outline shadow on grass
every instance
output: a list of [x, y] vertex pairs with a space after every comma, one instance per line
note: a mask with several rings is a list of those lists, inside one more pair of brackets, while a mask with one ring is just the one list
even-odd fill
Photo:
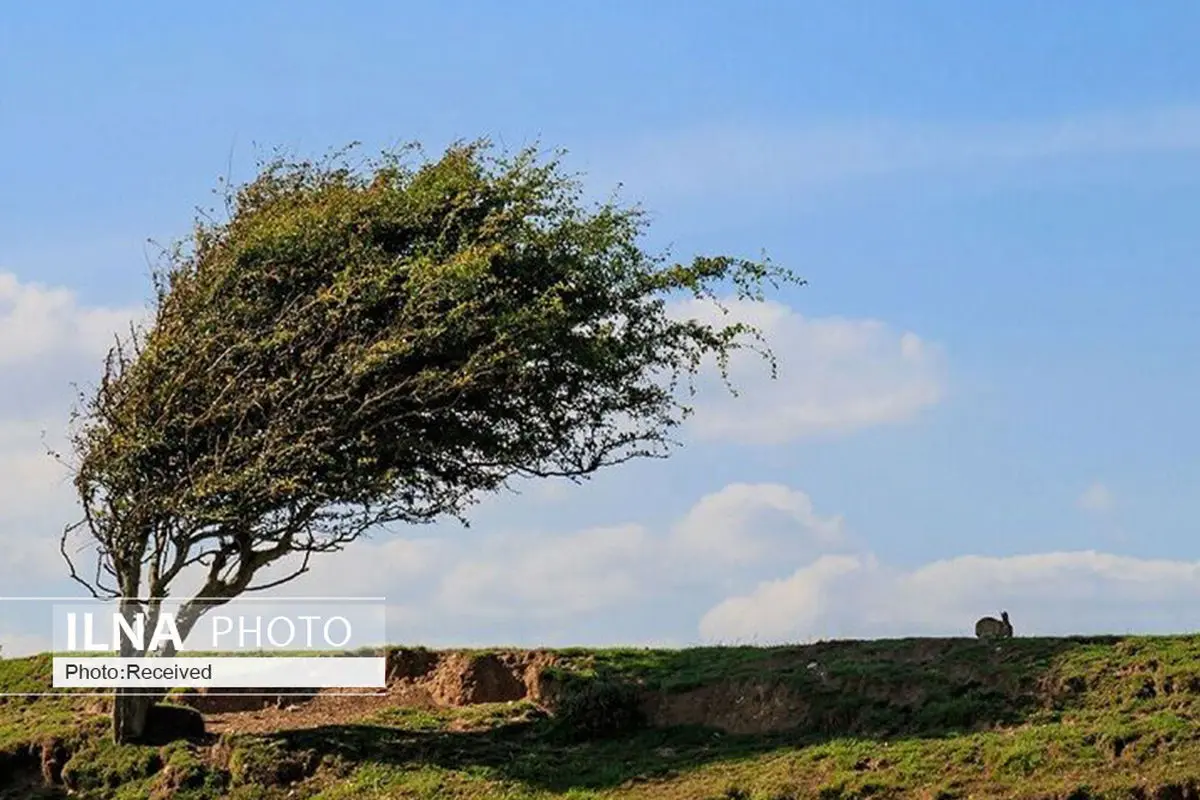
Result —
[[[572, 743], [547, 720], [511, 722], [476, 731], [416, 730], [379, 724], [335, 725], [268, 735], [287, 749], [337, 757], [351, 763], [403, 767], [427, 765], [454, 770], [483, 769], [497, 779], [517, 781], [542, 790], [604, 789], [635, 781], [666, 778], [710, 764], [852, 738], [879, 741], [913, 737], [933, 739], [1027, 721], [1036, 713], [1054, 712], [1088, 689], [1089, 670], [1105, 672], [1114, 657], [1129, 660], [1131, 651], [1122, 636], [1066, 639], [1019, 639], [997, 642], [956, 639], [927, 639], [830, 643], [788, 648], [718, 648], [675, 651], [612, 650], [589, 653], [593, 663], [582, 679], [634, 680], [659, 697], [723, 683], [773, 682], [788, 686], [797, 702], [790, 730], [737, 736], [695, 725], [640, 730], [615, 738]], [[1158, 660], [1177, 641], [1194, 651], [1197, 640], [1162, 640], [1152, 647]]]
[[496, 779], [515, 781], [544, 790], [561, 792], [573, 789], [606, 789], [632, 781], [665, 778], [717, 761], [760, 754], [780, 747], [797, 745], [796, 737], [730, 736], [699, 728], [649, 729], [611, 739], [573, 743], [556, 736], [543, 722], [511, 723], [480, 732], [407, 731], [380, 725], [334, 725], [267, 736], [292, 751], [311, 751], [320, 756], [333, 755], [360, 766], [373, 765], [401, 767], [434, 766], [450, 770], [486, 770]]
[[59, 787], [49, 787], [38, 785], [29, 785], [27, 786], [18, 786], [6, 789], [0, 787], [0, 800], [65, 800], [71, 796], [66, 790]]

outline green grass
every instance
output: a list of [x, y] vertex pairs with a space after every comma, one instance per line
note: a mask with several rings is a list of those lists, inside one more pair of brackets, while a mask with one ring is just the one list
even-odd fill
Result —
[[[34, 797], [29, 746], [58, 737], [72, 753], [61, 774], [76, 798], [179, 798], [186, 800], [304, 798], [371, 800], [375, 798], [601, 798], [783, 800], [787, 798], [974, 797], [1182, 797], [1200, 782], [1200, 636], [1072, 639], [1021, 638], [999, 643], [929, 639], [824, 643], [801, 647], [557, 651], [561, 662], [552, 671], [568, 692], [596, 680], [637, 684], [650, 695], [685, 701], [730, 687], [771, 686], [791, 694], [794, 728], [734, 735], [703, 727], [643, 728], [610, 738], [579, 741], [527, 702], [431, 710], [395, 707], [340, 725], [161, 748], [111, 746], [104, 736], [103, 719], [81, 725], [79, 697], [0, 703], [0, 781], [6, 763], [28, 779], [0, 797]], [[0, 687], [29, 687], [46, 681], [49, 661], [44, 657], [0, 662]], [[66, 797], [62, 787], [41, 787], [45, 797]]]
[[[340, 649], [326, 650], [289, 650], [273, 649], [218, 651], [220, 650], [187, 650], [177, 654], [175, 658], [250, 657], [366, 657], [382, 655], [382, 648], [363, 647], [351, 650]], [[51, 653], [41, 654], [45, 657], [93, 658], [112, 658], [119, 657], [119, 650], [109, 651], [58, 651]]]

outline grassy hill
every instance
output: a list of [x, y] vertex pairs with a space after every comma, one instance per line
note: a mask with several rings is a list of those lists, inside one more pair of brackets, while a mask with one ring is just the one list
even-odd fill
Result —
[[[442, 691], [450, 664], [501, 663], [484, 651], [420, 657], [425, 672], [399, 675], [390, 698], [318, 698], [308, 706], [211, 716], [215, 733], [205, 741], [116, 748], [106, 738], [103, 700], [87, 697], [0, 701], [0, 797], [163, 798], [356, 798], [603, 798], [784, 800], [788, 798], [914, 797], [1081, 798], [1095, 797], [1200, 798], [1200, 636], [1042, 639], [1022, 638], [999, 642], [951, 639], [832, 642], [797, 647], [547, 651], [533, 661], [548, 690], [508, 702], [455, 705], [406, 701], [414, 690]], [[0, 661], [0, 692], [28, 691], [49, 685], [49, 658]]]

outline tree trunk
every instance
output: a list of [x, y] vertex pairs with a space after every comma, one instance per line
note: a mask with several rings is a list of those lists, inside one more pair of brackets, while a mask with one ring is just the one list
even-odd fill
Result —
[[[114, 691], [112, 715], [112, 733], [114, 742], [120, 744], [136, 742], [145, 738], [148, 732], [151, 710], [166, 694], [150, 687], [117, 687]], [[120, 612], [127, 622], [131, 623], [141, 611], [140, 604], [123, 597], [120, 606]], [[118, 643], [120, 658], [145, 657], [145, 652], [139, 652], [123, 633]]]
[[[121, 687], [114, 690], [112, 717], [112, 733], [114, 742], [119, 744], [143, 741], [154, 737], [152, 711], [156, 705], [165, 699], [171, 687]], [[122, 633], [119, 643], [119, 653], [122, 658], [141, 657], [155, 657], [172, 658], [177, 655], [174, 644], [169, 642], [157, 653], [139, 650]], [[186, 639], [194, 626], [209, 604], [194, 607], [186, 606], [176, 620], [181, 639]], [[136, 615], [142, 612], [140, 604], [123, 599], [120, 606], [123, 617], [131, 624]], [[153, 630], [158, 617], [159, 610], [151, 604], [146, 621], [147, 636]]]
[[114, 742], [120, 744], [142, 741], [147, 736], [151, 709], [163, 697], [153, 694], [144, 694], [152, 689], [138, 688], [118, 688], [115, 692], [112, 717], [112, 730]]

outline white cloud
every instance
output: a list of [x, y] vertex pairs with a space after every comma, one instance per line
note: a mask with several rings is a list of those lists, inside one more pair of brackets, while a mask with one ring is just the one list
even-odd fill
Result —
[[14, 585], [32, 590], [50, 580], [66, 578], [66, 569], [57, 549], [62, 526], [72, 520], [76, 506], [68, 471], [49, 454], [48, 450], [64, 451], [71, 404], [75, 397], [73, 383], [85, 383], [99, 374], [103, 357], [117, 333], [125, 334], [130, 323], [144, 319], [145, 310], [90, 307], [80, 303], [71, 291], [21, 281], [13, 274], [0, 272], [0, 380], [7, 388], [0, 402], [0, 546], [6, 554], [0, 561], [0, 593], [10, 593]]
[[846, 541], [843, 520], [839, 517], [824, 518], [816, 515], [811, 499], [804, 493], [779, 484], [754, 484], [734, 483], [701, 498], [673, 529], [669, 542], [671, 555], [688, 560], [709, 559], [723, 566], [753, 563], [774, 555], [784, 546], [790, 545], [827, 551], [841, 547]]
[[[530, 645], [602, 639], [605, 630], [613, 643], [628, 637], [647, 640], [646, 625], [678, 640], [690, 616], [702, 641], [762, 643], [830, 638], [971, 635], [976, 618], [1009, 610], [1020, 635], [1185, 630], [1196, 627], [1200, 605], [1200, 563], [1144, 559], [1094, 551], [1032, 553], [1001, 557], [964, 555], [907, 568], [886, 564], [852, 537], [841, 517], [819, 512], [806, 493], [784, 485], [734, 483], [700, 498], [674, 522], [657, 527], [629, 523], [566, 533], [545, 532], [491, 533], [444, 542], [433, 558], [413, 560], [407, 548], [397, 546], [394, 557], [373, 543], [330, 558], [331, 567], [361, 576], [359, 594], [383, 594], [405, 612], [401, 622], [408, 639], [433, 637], [442, 642], [487, 644], [516, 637]], [[394, 558], [395, 575], [384, 565]]]
[[715, 324], [739, 321], [755, 325], [762, 333], [778, 364], [778, 376], [772, 380], [768, 364], [757, 354], [742, 350], [731, 361], [730, 380], [739, 393], [735, 398], [712, 372], [702, 383], [689, 428], [701, 439], [773, 445], [820, 433], [843, 433], [872, 426], [904, 422], [940, 402], [945, 392], [944, 361], [941, 349], [910, 332], [894, 331], [880, 321], [833, 318], [808, 319], [778, 303], [726, 302], [728, 317], [712, 302], [692, 300], [674, 305], [671, 313], [680, 318], [693, 318]]
[[1104, 514], [1112, 510], [1115, 503], [1115, 499], [1110, 489], [1103, 484], [1096, 482], [1083, 491], [1077, 500], [1077, 506], [1083, 511], [1094, 514]]
[[796, 557], [845, 547], [847, 539], [841, 518], [818, 516], [808, 495], [781, 485], [736, 483], [703, 497], [666, 533], [655, 533], [641, 525], [632, 524], [587, 530], [572, 534], [499, 536], [485, 544], [480, 554], [454, 567], [441, 583], [439, 598], [444, 608], [461, 613], [468, 610], [497, 616], [530, 614], [541, 617], [561, 617], [645, 602], [695, 584], [718, 586], [769, 558]]
[[358, 542], [342, 553], [315, 560], [313, 573], [288, 586], [288, 592], [306, 593], [305, 586], [328, 596], [352, 588], [355, 595], [385, 595], [390, 603], [403, 604], [416, 618], [558, 621], [619, 608], [635, 608], [696, 586], [721, 587], [765, 562], [780, 558], [795, 559], [850, 546], [841, 518], [818, 515], [806, 493], [775, 484], [732, 484], [703, 497], [673, 525], [659, 531], [634, 523], [566, 532], [499, 532], [472, 536], [463, 531], [442, 541], [423, 540], [418, 548], [402, 538], [381, 544]]
[[726, 641], [786, 640], [800, 632], [805, 637], [818, 629], [830, 604], [837, 602], [830, 591], [840, 577], [858, 572], [862, 567], [860, 560], [852, 556], [822, 556], [811, 564], [801, 568], [788, 578], [763, 582], [750, 594], [728, 598], [707, 613], [700, 622], [700, 633], [704, 638]]
[[22, 421], [0, 419], [0, 521], [41, 517], [52, 504], [61, 502], [70, 490], [68, 471], [48, 453], [48, 448], [61, 448], [66, 420]]
[[[380, 596], [378, 587], [403, 585], [418, 580], [439, 566], [446, 548], [446, 542], [427, 538], [411, 539], [382, 533], [378, 539], [358, 541], [343, 552], [313, 555], [307, 583], [320, 587], [321, 596], [338, 597]], [[269, 573], [265, 571], [258, 583], [265, 583], [293, 572], [300, 562], [281, 564]]]
[[51, 637], [47, 636], [0, 631], [0, 658], [16, 658], [33, 655], [49, 651], [54, 647]]
[[59, 549], [59, 538], [62, 532], [62, 525], [51, 529], [43, 528], [38, 521], [7, 526], [0, 536], [0, 547], [4, 548], [3, 562], [0, 566], [0, 595], [11, 595], [14, 587], [21, 587], [19, 594], [38, 595], [43, 593], [41, 588], [49, 581], [66, 578], [68, 569]]
[[1200, 107], [1178, 107], [1119, 113], [1101, 113], [1056, 119], [960, 125], [936, 125], [884, 120], [818, 122], [788, 127], [746, 124], [704, 127], [644, 138], [604, 157], [592, 171], [616, 177], [640, 193], [648, 192], [658, 198], [710, 196], [739, 199], [779, 191], [793, 192], [859, 178], [904, 173], [980, 168], [1076, 158], [1094, 158], [1146, 153], [1200, 152]]
[[95, 359], [101, 358], [113, 343], [115, 334], [127, 334], [129, 323], [142, 321], [146, 312], [141, 310], [86, 307], [79, 304], [73, 292], [62, 288], [50, 288], [34, 283], [23, 282], [13, 273], [0, 273], [0, 369], [32, 364], [49, 356], [89, 356]]
[[497, 537], [485, 543], [483, 551], [453, 566], [441, 582], [436, 602], [453, 613], [492, 616], [529, 615], [541, 617], [557, 617], [589, 612], [599, 608], [631, 602], [645, 596], [651, 564], [658, 544], [642, 526], [635, 524], [586, 530], [571, 534], [554, 536], [521, 535]]
[[749, 592], [726, 598], [701, 619], [700, 630], [706, 640], [798, 641], [813, 638], [869, 638], [881, 636], [971, 635], [976, 618], [1009, 610], [1019, 635], [1052, 635], [1193, 630], [1200, 626], [1195, 615], [1200, 609], [1200, 562], [1143, 559], [1091, 551], [1024, 554], [1007, 557], [960, 556], [907, 570], [886, 567], [869, 554], [852, 557], [825, 557], [800, 568], [784, 579], [763, 582]]

